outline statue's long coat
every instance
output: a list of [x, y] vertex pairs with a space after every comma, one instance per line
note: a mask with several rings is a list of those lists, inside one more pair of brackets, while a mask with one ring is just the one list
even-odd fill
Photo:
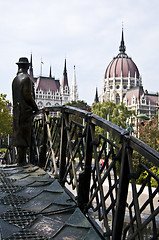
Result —
[[34, 99], [34, 94], [33, 83], [30, 78], [30, 76], [26, 73], [19, 72], [17, 75], [14, 79], [12, 85], [13, 105], [13, 134], [14, 138], [13, 142], [16, 147], [26, 147], [30, 146], [31, 142], [31, 132], [33, 115], [33, 111], [37, 111], [37, 106]]

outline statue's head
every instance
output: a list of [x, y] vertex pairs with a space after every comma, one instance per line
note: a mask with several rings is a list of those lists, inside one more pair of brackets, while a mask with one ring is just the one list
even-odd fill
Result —
[[29, 59], [25, 57], [21, 57], [20, 59], [19, 57], [19, 62], [15, 63], [20, 67], [22, 67], [26, 68], [30, 66], [30, 64], [28, 60]]

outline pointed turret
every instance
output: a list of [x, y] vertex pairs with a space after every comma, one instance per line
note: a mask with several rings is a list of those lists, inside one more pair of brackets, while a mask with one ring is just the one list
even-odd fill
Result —
[[50, 68], [49, 78], [53, 78], [52, 77], [51, 65]]
[[119, 48], [120, 53], [125, 53], [126, 49], [124, 41], [124, 37], [123, 28], [122, 29], [122, 35], [121, 42]]
[[71, 101], [78, 101], [78, 96], [77, 87], [76, 80], [76, 76], [75, 65], [74, 67], [73, 78], [71, 90]]
[[96, 92], [95, 96], [94, 103], [99, 103], [98, 90], [96, 86]]
[[31, 78], [31, 79], [34, 83], [33, 67], [32, 66], [32, 54], [31, 52], [30, 63], [29, 70], [29, 74]]
[[66, 58], [65, 60], [64, 69], [63, 73], [62, 84], [61, 85], [64, 89], [64, 87], [68, 86], [68, 80], [67, 75], [66, 62]]

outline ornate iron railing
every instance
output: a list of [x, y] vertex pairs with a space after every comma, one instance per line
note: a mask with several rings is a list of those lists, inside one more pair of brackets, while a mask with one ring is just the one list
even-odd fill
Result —
[[[140, 163], [134, 168], [133, 161], [136, 161], [135, 156], [144, 156], [145, 160], [155, 166], [159, 168], [159, 153], [149, 147], [138, 139], [129, 135], [129, 132], [92, 113], [69, 106], [57, 106], [44, 109], [39, 117], [36, 117], [34, 122], [35, 146], [32, 152], [37, 155], [37, 164], [41, 167], [50, 172], [58, 179], [62, 186], [70, 190], [74, 194], [74, 199], [82, 211], [95, 226], [103, 239], [111, 239], [115, 240], [124, 239], [157, 239], [159, 236], [159, 208], [158, 204], [159, 184], [159, 178], [152, 172], [148, 169], [144, 163]], [[137, 185], [137, 181], [143, 172], [147, 175], [141, 186]], [[105, 134], [99, 136], [97, 127], [103, 129]], [[152, 179], [156, 181], [156, 186], [154, 189], [151, 184]], [[52, 118], [51, 114], [59, 112], [58, 116]], [[110, 134], [109, 139], [105, 136], [108, 131]]]

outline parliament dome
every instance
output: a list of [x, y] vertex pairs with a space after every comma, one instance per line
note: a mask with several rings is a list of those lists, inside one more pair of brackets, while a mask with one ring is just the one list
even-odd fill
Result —
[[119, 48], [119, 52], [117, 56], [113, 58], [113, 59], [109, 64], [105, 72], [104, 76], [103, 87], [101, 97], [100, 96], [101, 101], [112, 101], [118, 104], [122, 102], [126, 94], [127, 90], [135, 87], [142, 86], [142, 80], [138, 69], [136, 65], [133, 61], [126, 53], [126, 47], [125, 47], [123, 30], [122, 28], [122, 33], [121, 42]]
[[119, 48], [119, 52], [121, 52], [115, 57], [113, 59], [109, 64], [106, 70], [105, 75], [105, 79], [112, 78], [117, 78], [122, 76], [124, 78], [129, 77], [134, 78], [138, 78], [139, 80], [140, 73], [139, 75], [139, 71], [136, 65], [133, 61], [125, 52], [126, 48], [124, 43], [123, 30], [122, 32], [122, 36], [121, 43]]

